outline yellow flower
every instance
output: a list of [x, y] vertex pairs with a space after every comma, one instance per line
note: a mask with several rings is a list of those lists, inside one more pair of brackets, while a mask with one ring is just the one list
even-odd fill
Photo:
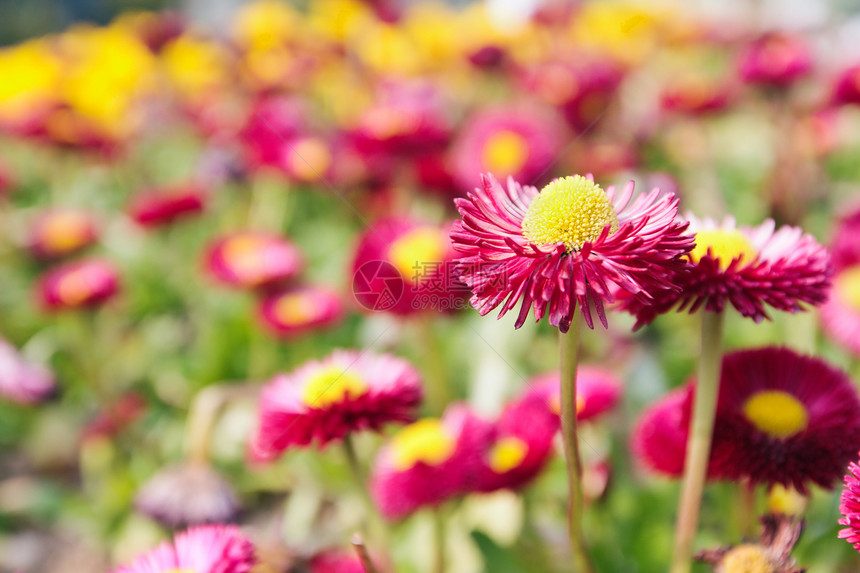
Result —
[[39, 39], [26, 42], [20, 45], [0, 50], [0, 121], [21, 119], [36, 110], [55, 100], [62, 67], [60, 60], [51, 48], [48, 39]]
[[267, 50], [281, 46], [293, 39], [301, 24], [301, 17], [288, 3], [276, 0], [258, 0], [244, 6], [237, 15], [234, 31], [234, 36], [241, 45], [250, 50]]
[[162, 52], [162, 63], [168, 79], [175, 87], [182, 97], [189, 99], [197, 99], [226, 86], [229, 79], [229, 57], [219, 44], [189, 35], [184, 35], [169, 43]]

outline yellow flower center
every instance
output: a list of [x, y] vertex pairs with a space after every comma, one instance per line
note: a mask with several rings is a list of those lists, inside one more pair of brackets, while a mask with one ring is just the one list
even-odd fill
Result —
[[313, 297], [305, 293], [294, 293], [286, 294], [280, 297], [275, 304], [273, 309], [273, 313], [280, 322], [290, 325], [306, 323], [314, 319], [317, 315], [315, 310]]
[[729, 551], [724, 557], [721, 564], [720, 571], [727, 573], [774, 573], [775, 569], [761, 546], [749, 544], [744, 544], [736, 547]]
[[608, 196], [598, 185], [582, 176], [577, 175], [554, 180], [546, 186], [532, 202], [523, 220], [522, 227], [523, 234], [530, 243], [537, 245], [564, 243], [568, 253], [580, 250], [584, 243], [595, 240], [608, 224], [612, 233], [619, 228], [617, 213]]
[[512, 436], [508, 436], [497, 441], [490, 453], [489, 466], [496, 474], [504, 474], [518, 467], [523, 461], [528, 451], [528, 445], [522, 440]]
[[388, 251], [388, 258], [404, 278], [418, 283], [422, 277], [426, 278], [437, 270], [434, 266], [438, 266], [444, 257], [447, 247], [447, 237], [438, 229], [424, 227], [426, 228], [417, 228], [408, 232], [393, 242]]
[[367, 393], [369, 386], [357, 375], [347, 371], [343, 371], [339, 366], [332, 365], [321, 369], [310, 377], [305, 386], [303, 394], [303, 401], [312, 408], [323, 409], [335, 403], [350, 399], [355, 399]]
[[50, 252], [61, 254], [74, 250], [85, 243], [89, 236], [89, 221], [85, 215], [78, 213], [55, 213], [45, 220], [42, 229], [42, 241]]
[[254, 236], [240, 235], [229, 240], [224, 246], [224, 258], [227, 264], [241, 280], [252, 284], [256, 284], [265, 278], [266, 271], [265, 240]]
[[58, 297], [65, 305], [73, 307], [78, 305], [87, 299], [92, 293], [92, 288], [90, 270], [85, 267], [71, 271], [59, 280], [56, 287]]
[[809, 416], [807, 409], [797, 398], [786, 392], [778, 390], [764, 390], [755, 393], [744, 402], [742, 409], [747, 420], [764, 433], [777, 438], [788, 438], [802, 431], [807, 427]]
[[447, 460], [453, 455], [456, 444], [455, 440], [439, 419], [422, 419], [405, 427], [393, 437], [391, 444], [393, 452], [393, 465], [396, 470], [403, 471], [410, 469], [420, 462], [428, 465], [435, 466], [439, 465]]
[[798, 516], [803, 514], [807, 506], [808, 498], [793, 488], [784, 486], [780, 484], [774, 484], [768, 493], [767, 506], [770, 513], [794, 516]]
[[514, 131], [504, 130], [492, 135], [485, 144], [483, 151], [482, 163], [485, 169], [500, 176], [512, 175], [520, 170], [527, 161], [529, 154], [529, 148], [528, 143], [524, 136]]
[[860, 265], [855, 265], [839, 273], [835, 280], [834, 288], [837, 295], [841, 301], [850, 307], [855, 310], [860, 311]]
[[321, 179], [328, 170], [332, 162], [332, 157], [329, 149], [325, 142], [318, 138], [310, 137], [301, 140], [293, 144], [291, 150], [288, 149], [289, 157], [288, 161], [296, 177], [303, 181], [315, 181]]
[[711, 256], [717, 260], [722, 270], [726, 270], [734, 259], [740, 259], [740, 267], [751, 263], [757, 258], [758, 254], [755, 248], [743, 233], [738, 230], [713, 229], [700, 231], [696, 235], [696, 243], [694, 249], [690, 252], [689, 257], [694, 264], [699, 262], [710, 250]]

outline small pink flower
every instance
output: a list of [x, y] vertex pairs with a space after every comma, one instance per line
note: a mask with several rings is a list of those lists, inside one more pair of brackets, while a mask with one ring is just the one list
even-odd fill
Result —
[[697, 116], [722, 111], [730, 104], [734, 95], [732, 87], [727, 81], [696, 75], [682, 77], [674, 80], [665, 87], [661, 96], [661, 107], [665, 110], [672, 112]]
[[379, 453], [374, 463], [370, 486], [373, 497], [382, 515], [391, 520], [402, 518], [423, 507], [437, 505], [452, 497], [475, 491], [481, 484], [483, 457], [493, 433], [493, 425], [475, 416], [464, 406], [456, 405], [448, 408], [441, 419], [423, 419], [401, 429]]
[[128, 209], [130, 217], [139, 225], [151, 228], [168, 225], [180, 219], [190, 217], [203, 212], [206, 201], [206, 191], [196, 184], [183, 185], [146, 190], [134, 197]]
[[42, 402], [50, 397], [56, 390], [55, 378], [52, 372], [42, 365], [31, 363], [24, 359], [14, 346], [0, 338], [0, 396], [17, 403], [24, 404], [34, 404]]
[[801, 37], [777, 32], [771, 32], [758, 37], [745, 48], [740, 57], [739, 68], [742, 79], [750, 83], [785, 87], [809, 73], [812, 68], [812, 61], [809, 47]]
[[860, 551], [860, 467], [856, 462], [851, 462], [848, 467], [848, 472], [844, 477], [844, 487], [841, 496], [840, 512], [843, 516], [838, 523], [846, 527], [839, 532], [838, 537], [845, 540], [852, 545], [858, 551]]
[[833, 88], [832, 99], [833, 103], [839, 105], [856, 105], [860, 104], [860, 64], [855, 64], [842, 72], [838, 77]]
[[303, 259], [297, 248], [285, 239], [276, 235], [262, 232], [244, 231], [221, 238], [210, 245], [206, 257], [207, 268], [214, 277], [226, 284], [242, 288], [257, 288], [282, 282], [297, 275], [303, 267]]
[[378, 431], [389, 422], [408, 423], [415, 419], [415, 411], [423, 397], [418, 373], [407, 361], [390, 355], [372, 355], [351, 351], [339, 350], [320, 361], [311, 361], [289, 374], [279, 374], [264, 387], [260, 401], [259, 425], [251, 446], [253, 455], [260, 460], [272, 459], [289, 448], [309, 446], [313, 441], [320, 447], [342, 438], [351, 432], [366, 430]]
[[40, 302], [46, 310], [74, 309], [101, 305], [116, 294], [119, 288], [119, 278], [115, 266], [109, 261], [102, 259], [88, 259], [63, 264], [48, 271], [40, 278], [37, 287], [37, 294]]
[[297, 288], [273, 292], [266, 295], [259, 301], [258, 315], [261, 322], [271, 333], [282, 337], [293, 337], [339, 323], [344, 314], [343, 303], [338, 295], [330, 290], [314, 287], [301, 287]]
[[452, 176], [464, 193], [481, 184], [481, 173], [491, 173], [502, 180], [510, 176], [519, 181], [533, 182], [540, 177], [545, 180], [550, 178], [550, 170], [557, 159], [563, 144], [564, 131], [556, 118], [543, 111], [515, 108], [496, 108], [479, 112], [468, 120], [454, 143], [449, 155]]
[[686, 448], [689, 431], [690, 414], [693, 392], [693, 385], [687, 385], [670, 392], [646, 408], [640, 416], [631, 434], [630, 448], [638, 462], [651, 471], [675, 478], [679, 477], [683, 474], [686, 455]]
[[[577, 368], [576, 385], [576, 409], [578, 421], [588, 421], [612, 409], [618, 403], [623, 391], [622, 384], [615, 375], [602, 367], [590, 365], [581, 365]], [[529, 383], [530, 387], [544, 398], [552, 411], [557, 415], [561, 412], [560, 401], [561, 390], [559, 373], [555, 371], [534, 377]]]
[[[355, 553], [343, 551], [328, 551], [315, 556], [310, 560], [309, 567], [309, 573], [367, 573], [361, 561]], [[383, 561], [373, 558], [374, 563], [379, 571], [386, 570], [380, 566]]]
[[458, 278], [454, 261], [455, 253], [452, 248], [449, 237], [449, 227], [422, 223], [408, 218], [391, 218], [378, 221], [360, 238], [353, 264], [353, 290], [357, 300], [364, 308], [377, 311], [385, 311], [404, 316], [415, 314], [424, 311], [448, 312], [464, 308], [469, 289]]
[[93, 244], [98, 238], [98, 230], [95, 218], [92, 214], [85, 211], [75, 210], [57, 210], [46, 211], [38, 217], [31, 228], [29, 240], [29, 246], [34, 255], [43, 259], [57, 258], [78, 252]]
[[175, 573], [179, 571], [192, 571], [196, 573], [249, 573], [256, 563], [253, 546], [241, 533], [237, 527], [221, 525], [193, 527], [176, 535], [174, 542], [165, 542], [137, 559], [129, 565], [117, 568], [113, 573]]
[[840, 221], [831, 245], [831, 250], [835, 271], [832, 288], [828, 300], [820, 307], [820, 317], [824, 331], [832, 338], [855, 354], [860, 354], [860, 239], [860, 210], [851, 213]]
[[454, 202], [464, 219], [456, 222], [451, 235], [455, 250], [460, 253], [461, 278], [472, 290], [472, 304], [483, 316], [499, 306], [501, 317], [521, 302], [515, 327], [522, 327], [533, 305], [536, 322], [547, 314], [550, 323], [566, 333], [578, 305], [589, 327], [593, 327], [592, 308], [605, 326], [604, 302], [614, 302], [616, 291], [623, 291], [644, 304], [652, 299], [651, 291], [674, 288], [670, 278], [687, 264], [681, 257], [692, 248], [692, 237], [684, 233], [687, 225], [675, 221], [678, 199], [673, 195], [663, 195], [656, 189], [632, 202], [633, 182], [618, 193], [611, 187], [604, 191], [589, 178], [574, 176], [555, 180], [539, 192], [535, 187], [522, 186], [510, 178], [506, 190], [490, 175], [486, 175], [481, 188]]

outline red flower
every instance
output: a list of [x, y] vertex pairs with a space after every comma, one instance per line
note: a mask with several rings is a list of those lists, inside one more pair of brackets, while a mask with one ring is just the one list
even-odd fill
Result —
[[180, 219], [192, 216], [200, 213], [204, 210], [206, 199], [206, 191], [200, 187], [193, 184], [147, 190], [137, 195], [132, 201], [129, 207], [129, 215], [138, 224], [145, 227], [156, 227], [170, 224]]
[[860, 104], [860, 64], [855, 64], [842, 72], [837, 79], [833, 88], [832, 101], [835, 104], [847, 104], [856, 105]]
[[377, 221], [360, 239], [353, 265], [354, 279], [353, 288], [358, 301], [366, 310], [387, 311], [403, 316], [429, 310], [447, 312], [464, 308], [468, 289], [456, 275], [455, 254], [448, 239], [449, 228], [422, 223], [406, 218], [391, 218]]
[[619, 194], [611, 187], [604, 191], [589, 179], [579, 176], [555, 180], [539, 192], [535, 187], [523, 186], [510, 179], [506, 191], [492, 176], [486, 175], [481, 187], [464, 199], [454, 200], [463, 218], [456, 222], [451, 235], [455, 249], [463, 255], [459, 260], [462, 279], [473, 289], [472, 304], [483, 316], [501, 305], [500, 317], [522, 302], [516, 324], [517, 329], [524, 323], [533, 304], [536, 321], [548, 314], [550, 324], [565, 332], [569, 329], [575, 309], [579, 304], [589, 327], [593, 327], [592, 308], [605, 326], [604, 301], [613, 303], [616, 290], [625, 291], [643, 303], [651, 299], [651, 291], [673, 288], [670, 278], [686, 264], [680, 257], [692, 248], [692, 237], [685, 234], [686, 224], [675, 223], [678, 199], [673, 195], [661, 195], [658, 189], [640, 196], [631, 204], [633, 185], [631, 181]]
[[452, 176], [464, 193], [481, 184], [480, 173], [491, 173], [502, 180], [510, 176], [519, 181], [533, 182], [538, 178], [548, 179], [550, 170], [562, 148], [564, 133], [557, 119], [543, 112], [517, 108], [500, 108], [480, 112], [472, 117], [461, 131], [450, 152], [449, 159]]
[[435, 506], [452, 497], [474, 491], [481, 483], [480, 479], [483, 456], [494, 430], [491, 424], [473, 415], [465, 406], [457, 405], [447, 410], [441, 419], [423, 419], [401, 429], [379, 453], [375, 461], [370, 486], [373, 497], [382, 515], [389, 519], [400, 519], [425, 506]]
[[329, 290], [312, 287], [302, 287], [269, 293], [260, 300], [258, 308], [258, 316], [263, 325], [274, 334], [284, 337], [292, 337], [329, 326], [340, 321], [344, 315], [343, 304], [339, 296]]
[[829, 489], [856, 454], [860, 440], [860, 398], [852, 382], [845, 373], [816, 358], [799, 355], [785, 348], [762, 348], [727, 354], [723, 361], [718, 404], [711, 457], [711, 463], [716, 473], [723, 477], [734, 480], [744, 478], [770, 486], [776, 484], [793, 487], [802, 493], [806, 493], [810, 482]]
[[267, 286], [284, 281], [298, 274], [303, 266], [302, 258], [298, 249], [285, 239], [279, 236], [262, 232], [244, 231], [217, 240], [209, 247], [206, 259], [207, 268], [214, 277], [226, 284], [243, 288], [253, 288]]
[[64, 264], [48, 271], [40, 278], [37, 289], [39, 299], [43, 307], [48, 310], [76, 309], [82, 307], [91, 307], [100, 305], [115, 295], [119, 288], [119, 278], [113, 263], [102, 259], [88, 259]]
[[802, 77], [808, 74], [812, 67], [811, 55], [808, 47], [801, 37], [775, 32], [765, 34], [756, 39], [747, 46], [741, 55], [739, 66], [741, 78], [750, 83], [785, 87]]
[[756, 227], [736, 227], [734, 218], [726, 218], [721, 225], [709, 219], [701, 221], [691, 217], [690, 230], [695, 233], [696, 246], [689, 256], [690, 264], [675, 275], [673, 281], [680, 289], [663, 289], [653, 292], [653, 301], [626, 299], [621, 305], [638, 318], [635, 329], [652, 321], [656, 316], [677, 306], [677, 310], [693, 312], [702, 307], [711, 312], [722, 312], [727, 302], [743, 315], [757, 322], [769, 317], [764, 305], [788, 312], [803, 310], [801, 303], [818, 305], [826, 301], [832, 270], [827, 250], [812, 237], [796, 227], [785, 226], [775, 231], [775, 223], [771, 219]]
[[93, 244], [98, 239], [98, 230], [94, 216], [88, 212], [73, 210], [51, 210], [40, 215], [36, 220], [30, 232], [29, 245], [34, 255], [43, 259], [57, 258], [78, 252]]
[[268, 460], [290, 448], [307, 446], [314, 442], [321, 447], [354, 431], [371, 430], [378, 431], [388, 422], [408, 423], [414, 420], [415, 411], [423, 396], [418, 374], [408, 362], [390, 355], [367, 355], [352, 351], [338, 350], [322, 361], [310, 361], [290, 374], [281, 374], [272, 379], [264, 389], [260, 400], [259, 425], [252, 443], [252, 453], [257, 459]]

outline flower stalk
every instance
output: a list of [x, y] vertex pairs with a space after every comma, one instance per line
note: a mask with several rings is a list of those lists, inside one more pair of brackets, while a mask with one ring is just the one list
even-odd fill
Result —
[[693, 414], [688, 441], [678, 518], [676, 524], [675, 542], [671, 573], [690, 573], [692, 562], [693, 544], [698, 525], [699, 513], [710, 453], [719, 387], [722, 357], [722, 336], [724, 321], [722, 313], [704, 311], [702, 315], [701, 351], [695, 395]]
[[592, 573], [593, 569], [587, 552], [582, 523], [584, 504], [582, 490], [582, 469], [579, 451], [577, 427], [576, 398], [576, 377], [578, 358], [578, 325], [575, 316], [568, 333], [559, 332], [560, 352], [561, 401], [562, 432], [568, 479], [568, 522], [573, 569], [577, 573]]

